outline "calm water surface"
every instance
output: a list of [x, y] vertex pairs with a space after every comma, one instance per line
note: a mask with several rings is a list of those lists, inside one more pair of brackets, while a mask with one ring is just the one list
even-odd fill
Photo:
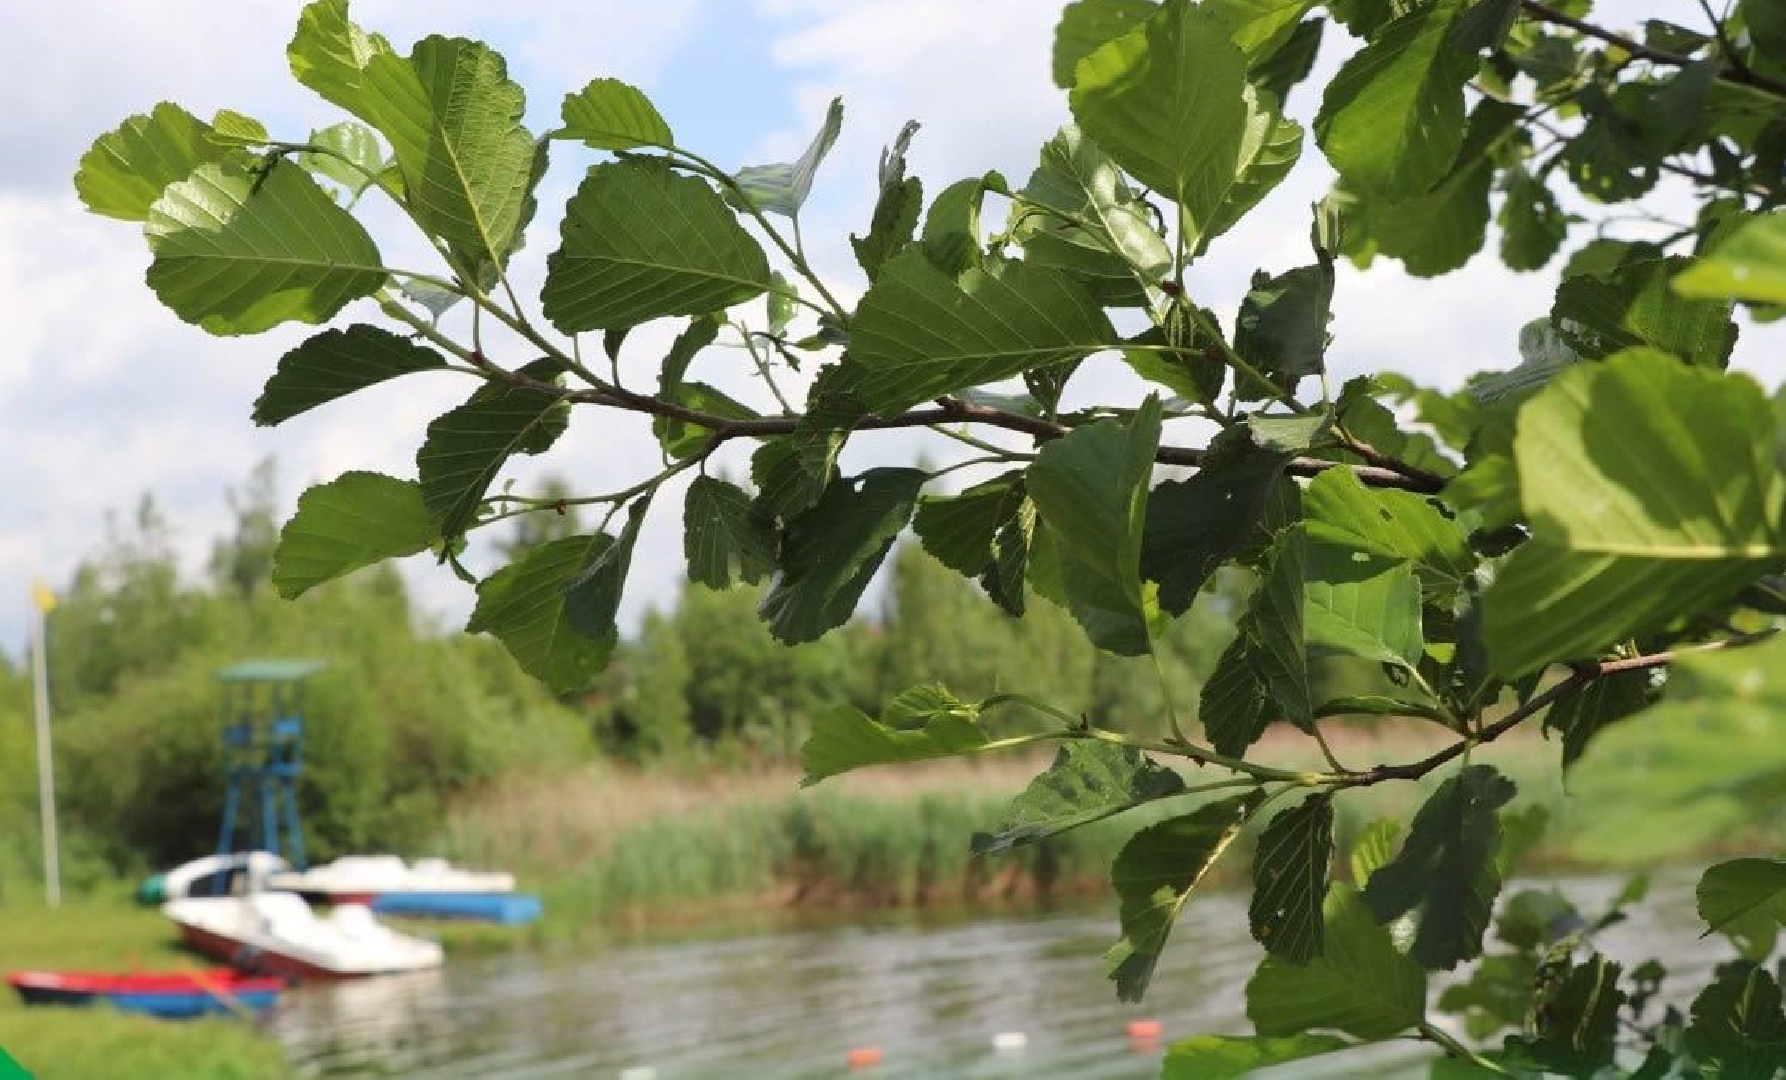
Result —
[[[719, 940], [453, 957], [441, 971], [300, 989], [270, 1021], [305, 1076], [512, 1078], [647, 1076], [668, 1080], [733, 1077], [787, 1080], [851, 1075], [844, 1058], [851, 1047], [876, 1046], [885, 1052], [882, 1065], [853, 1075], [878, 1080], [1032, 1078], [1142, 1079], [1158, 1076], [1160, 1049], [1131, 1045], [1125, 1029], [1132, 1018], [1158, 1018], [1170, 1038], [1201, 1032], [1245, 1032], [1243, 993], [1261, 952], [1245, 935], [1244, 897], [1212, 896], [1196, 899], [1168, 945], [1144, 1007], [1121, 1006], [1102, 974], [1101, 954], [1115, 938], [1114, 909], [924, 925], [916, 922], [780, 930]], [[1721, 940], [1700, 941], [1690, 875], [1659, 878], [1637, 917], [1600, 935], [1603, 951], [1630, 964], [1655, 955], [1688, 987], [1733, 953]], [[1417, 1074], [1423, 1048], [1401, 1044], [1344, 1062], [1325, 1076]], [[1622, 878], [1579, 878], [1554, 883], [1591, 914], [1618, 892]], [[1024, 1031], [1029, 1041], [1021, 1052], [995, 1050], [994, 1034]], [[1285, 1075], [1316, 1075], [1305, 1065]]]

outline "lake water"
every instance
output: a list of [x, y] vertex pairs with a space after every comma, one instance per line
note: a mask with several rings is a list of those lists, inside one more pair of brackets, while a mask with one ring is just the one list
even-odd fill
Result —
[[[1101, 955], [1115, 938], [1114, 908], [947, 923], [882, 920], [870, 925], [791, 928], [714, 940], [626, 945], [581, 951], [524, 951], [452, 957], [440, 971], [302, 988], [282, 1004], [270, 1023], [304, 1076], [515, 1079], [573, 1077], [786, 1080], [854, 1075], [877, 1080], [1035, 1078], [1122, 1080], [1158, 1077], [1161, 1047], [1130, 1042], [1126, 1025], [1141, 1017], [1160, 1020], [1167, 1040], [1201, 1032], [1245, 1032], [1243, 989], [1261, 954], [1245, 933], [1245, 897], [1214, 895], [1196, 898], [1170, 940], [1144, 1006], [1121, 1006], [1102, 974]], [[1633, 919], [1601, 933], [1601, 950], [1630, 964], [1655, 955], [1684, 993], [1733, 952], [1721, 939], [1699, 940], [1690, 875], [1660, 877]], [[1431, 1050], [1410, 1042], [1351, 1056], [1325, 1075], [1414, 1075]], [[1591, 917], [1617, 893], [1623, 879], [1592, 877], [1553, 882]], [[857, 1046], [881, 1049], [881, 1065], [851, 1073], [845, 1056]], [[995, 1049], [994, 1036], [1019, 1031], [1027, 1037], [1022, 1050]], [[1306, 1063], [1293, 1076], [1316, 1075]]]

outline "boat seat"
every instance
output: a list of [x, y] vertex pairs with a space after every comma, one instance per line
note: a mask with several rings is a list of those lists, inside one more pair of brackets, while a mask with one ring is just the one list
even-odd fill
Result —
[[343, 904], [335, 907], [330, 916], [330, 922], [343, 933], [351, 937], [360, 938], [370, 938], [383, 935], [386, 928], [377, 922], [370, 908], [361, 904]]

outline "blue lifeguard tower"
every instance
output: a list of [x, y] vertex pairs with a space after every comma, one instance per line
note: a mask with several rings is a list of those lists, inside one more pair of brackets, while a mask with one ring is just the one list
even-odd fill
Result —
[[306, 859], [295, 786], [301, 773], [304, 726], [302, 707], [304, 680], [325, 666], [317, 660], [254, 660], [219, 670], [226, 794], [217, 854], [223, 856], [256, 849], [280, 856], [295, 868], [305, 869]]

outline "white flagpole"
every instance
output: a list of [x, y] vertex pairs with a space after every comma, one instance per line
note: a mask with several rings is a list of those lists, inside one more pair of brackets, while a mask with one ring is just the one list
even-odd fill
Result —
[[35, 582], [33, 590], [31, 645], [41, 821], [43, 842], [46, 898], [49, 907], [59, 907], [61, 900], [58, 829], [57, 825], [47, 677], [47, 648], [46, 615], [54, 603], [54, 594], [40, 582]]

